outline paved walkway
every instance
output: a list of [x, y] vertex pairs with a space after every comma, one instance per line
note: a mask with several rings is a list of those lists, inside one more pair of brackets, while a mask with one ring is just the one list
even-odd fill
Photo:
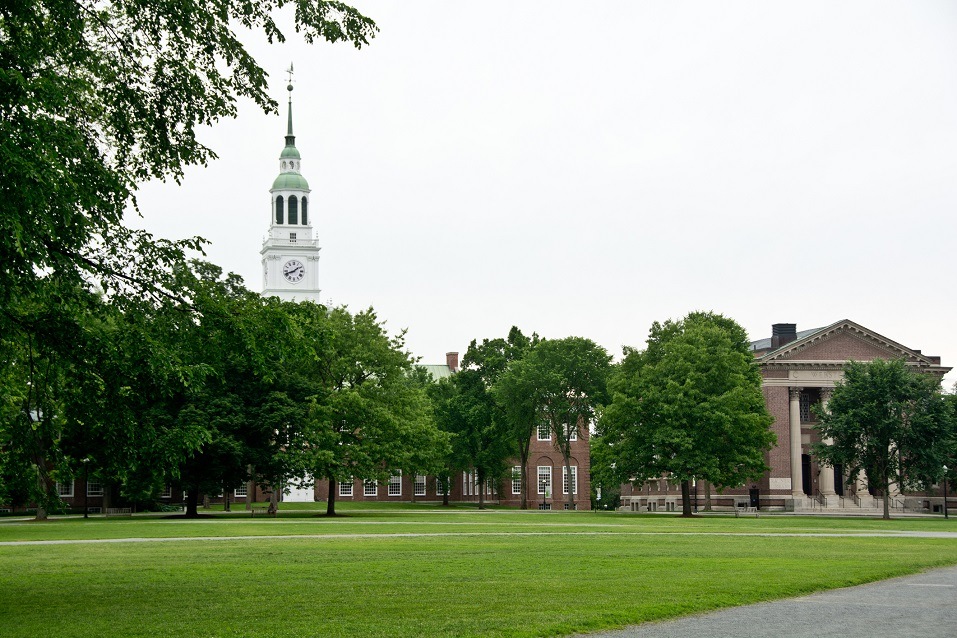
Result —
[[828, 591], [799, 598], [745, 606], [666, 622], [645, 624], [617, 631], [589, 634], [588, 638], [817, 638], [825, 637], [854, 638], [954, 638], [957, 634], [957, 567], [949, 567], [911, 576], [901, 577], [860, 586]]

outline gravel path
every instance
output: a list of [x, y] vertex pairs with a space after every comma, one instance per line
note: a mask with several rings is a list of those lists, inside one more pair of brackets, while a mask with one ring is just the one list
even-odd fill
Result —
[[957, 567], [950, 567], [859, 586], [823, 592], [798, 598], [746, 606], [664, 622], [645, 624], [617, 631], [588, 634], [587, 638], [817, 638], [825, 637], [846, 638], [954, 638], [957, 634]]

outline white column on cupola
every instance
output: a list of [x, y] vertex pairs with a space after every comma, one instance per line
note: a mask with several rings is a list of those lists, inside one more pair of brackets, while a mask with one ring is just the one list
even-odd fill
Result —
[[292, 64], [289, 69], [287, 128], [284, 145], [279, 158], [279, 174], [274, 181], [270, 190], [270, 215], [269, 232], [261, 251], [263, 267], [264, 295], [277, 296], [285, 300], [308, 301], [319, 302], [320, 291], [318, 275], [319, 245], [313, 235], [312, 214], [309, 185], [301, 173], [301, 156], [296, 146], [293, 128], [292, 93]]

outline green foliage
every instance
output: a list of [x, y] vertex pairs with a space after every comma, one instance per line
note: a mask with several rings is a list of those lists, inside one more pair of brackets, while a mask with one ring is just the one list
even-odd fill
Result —
[[841, 464], [852, 478], [865, 471], [869, 482], [883, 492], [884, 518], [889, 518], [889, 484], [896, 481], [903, 489], [925, 489], [942, 478], [944, 466], [952, 467], [955, 447], [955, 424], [952, 410], [941, 393], [939, 378], [909, 369], [902, 360], [875, 360], [869, 363], [849, 362], [844, 366], [844, 379], [835, 388], [817, 427], [823, 443], [815, 445], [815, 454], [826, 464]]
[[506, 473], [507, 461], [512, 451], [509, 434], [495, 418], [494, 403], [483, 378], [477, 370], [465, 369], [450, 377], [441, 379], [431, 394], [436, 422], [441, 430], [451, 435], [451, 450], [449, 467], [451, 471], [475, 472], [478, 485], [480, 507], [484, 507], [487, 482], [501, 479]]
[[[606, 401], [606, 383], [611, 358], [604, 349], [587, 338], [569, 337], [564, 339], [540, 341], [521, 359], [510, 365], [495, 387], [499, 400], [513, 412], [515, 421], [532, 416], [532, 427], [545, 422], [550, 429], [556, 449], [562, 454], [566, 471], [570, 475], [571, 442], [573, 438], [587, 437], [589, 425], [594, 421], [597, 411]], [[575, 495], [569, 489], [568, 504], [573, 505]]]
[[[136, 259], [138, 240], [120, 228], [121, 219], [136, 184], [150, 178], [181, 178], [185, 165], [204, 164], [216, 155], [197, 138], [197, 128], [235, 115], [237, 98], [250, 99], [268, 112], [277, 108], [267, 93], [267, 75], [241, 44], [246, 31], [260, 32], [269, 42], [286, 40], [274, 19], [276, 10], [291, 5], [295, 8], [294, 29], [308, 40], [348, 41], [359, 48], [376, 34], [375, 23], [344, 3], [318, 0], [193, 0], [185, 3], [144, 0], [41, 0], [34, 2], [4, 2], [0, 8], [0, 156], [4, 167], [0, 184], [0, 303], [6, 305], [14, 296], [39, 284], [50, 272], [73, 277], [84, 271], [112, 280], [129, 280], [123, 268], [102, 259], [105, 253]], [[140, 279], [141, 286], [150, 287], [149, 279]]]
[[[513, 392], [514, 387], [501, 382], [510, 365], [524, 357], [540, 340], [534, 332], [531, 338], [525, 336], [517, 327], [512, 326], [506, 338], [484, 339], [481, 344], [472, 341], [463, 359], [463, 367], [478, 374], [487, 395], [483, 395], [482, 400], [489, 408], [491, 415], [489, 438], [496, 441], [493, 449], [500, 449], [500, 441], [510, 441], [512, 452], [507, 457], [517, 453], [521, 468], [521, 508], [526, 509], [528, 505], [528, 460], [530, 443], [537, 421], [534, 404], [530, 395], [518, 395]], [[504, 459], [494, 461], [495, 474], [506, 469]]]
[[[304, 448], [304, 467], [313, 476], [328, 479], [332, 488], [335, 482], [353, 479], [384, 480], [393, 472], [402, 470], [411, 475], [435, 471], [447, 448], [447, 437], [437, 431], [433, 422], [424, 382], [416, 374], [411, 357], [405, 349], [404, 334], [390, 337], [372, 309], [352, 315], [344, 307], [328, 310], [302, 303], [304, 330], [309, 356], [300, 362], [302, 374], [314, 384], [306, 424], [306, 440]], [[329, 513], [334, 513], [334, 489], [330, 488]]]
[[145, 497], [163, 481], [178, 477], [195, 488], [234, 483], [245, 473], [242, 463], [255, 447], [257, 467], [272, 476], [287, 474], [293, 457], [281, 453], [280, 443], [293, 440], [293, 412], [306, 402], [290, 370], [274, 363], [295, 359], [283, 349], [290, 326], [273, 302], [263, 302], [212, 266], [187, 264], [185, 254], [202, 249], [201, 238], [169, 242], [121, 225], [136, 184], [150, 178], [181, 178], [185, 166], [208, 163], [216, 155], [197, 138], [197, 129], [235, 115], [237, 99], [250, 99], [268, 112], [277, 108], [267, 93], [267, 75], [240, 43], [245, 31], [262, 32], [270, 42], [286, 39], [273, 17], [282, 7], [294, 8], [294, 29], [310, 42], [316, 39], [365, 45], [377, 30], [372, 21], [344, 3], [319, 0], [194, 0], [187, 2], [41, 0], [0, 5], [0, 164], [0, 355], [3, 365], [0, 404], [0, 500], [39, 502], [38, 516], [57, 504], [52, 484], [82, 469], [102, 480], [123, 483], [128, 498]]
[[[666, 474], [684, 484], [694, 478], [707, 480], [718, 487], [735, 486], [760, 476], [767, 468], [763, 456], [776, 441], [769, 428], [772, 421], [764, 406], [759, 372], [754, 363], [745, 331], [732, 320], [718, 314], [695, 312], [680, 320], [653, 324], [645, 351], [627, 349], [609, 384], [612, 398], [599, 423], [602, 443], [607, 446], [605, 474], [640, 483]], [[690, 516], [690, 501], [684, 498], [685, 513]]]

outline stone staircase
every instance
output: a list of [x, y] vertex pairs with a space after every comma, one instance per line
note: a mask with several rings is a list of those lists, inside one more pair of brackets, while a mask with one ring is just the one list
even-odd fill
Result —
[[[827, 497], [805, 497], [802, 502], [795, 502], [794, 513], [811, 514], [832, 514], [846, 516], [881, 516], [883, 512], [883, 499], [868, 496], [858, 499], [852, 496], [846, 497], [831, 496]], [[927, 509], [921, 507], [920, 499], [906, 498], [898, 496], [891, 499], [890, 506], [890, 515], [925, 513], [929, 513]]]

